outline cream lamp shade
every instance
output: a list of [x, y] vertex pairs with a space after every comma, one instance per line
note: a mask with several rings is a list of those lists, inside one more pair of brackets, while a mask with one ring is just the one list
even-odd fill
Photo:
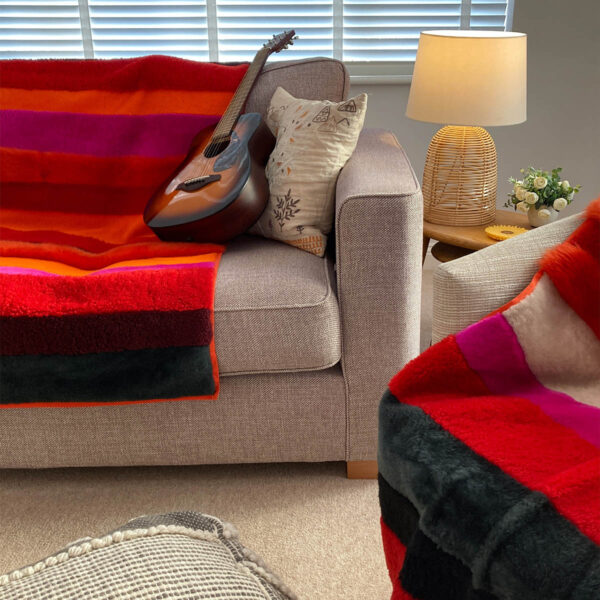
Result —
[[516, 124], [526, 121], [526, 34], [511, 32], [450, 30], [421, 32], [406, 114], [410, 119], [447, 124], [433, 136], [428, 150], [423, 177], [424, 217], [429, 222], [450, 225], [479, 225], [491, 222], [495, 220], [497, 180], [497, 158], [493, 139], [483, 127]]
[[421, 33], [406, 114], [411, 119], [444, 124], [459, 125], [494, 126], [516, 124], [526, 120], [526, 35], [521, 33], [488, 31], [430, 31]]

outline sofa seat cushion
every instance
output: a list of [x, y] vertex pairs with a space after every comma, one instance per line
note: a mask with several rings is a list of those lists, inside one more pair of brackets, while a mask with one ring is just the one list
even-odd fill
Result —
[[279, 242], [251, 236], [242, 236], [229, 243], [221, 261], [217, 278], [215, 302], [215, 342], [220, 372], [223, 376], [239, 374], [302, 371], [324, 369], [338, 362], [341, 355], [341, 335], [339, 311], [334, 287], [333, 266], [329, 259], [320, 258]]

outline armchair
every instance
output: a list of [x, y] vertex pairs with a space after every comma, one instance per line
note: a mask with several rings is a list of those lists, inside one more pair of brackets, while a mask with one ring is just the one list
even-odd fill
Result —
[[574, 215], [486, 248], [456, 260], [440, 265], [434, 273], [433, 300], [432, 343], [436, 343], [447, 336], [461, 330], [499, 308], [516, 296], [527, 286], [538, 269], [539, 260], [547, 250], [563, 241], [578, 227], [582, 220], [583, 215]]

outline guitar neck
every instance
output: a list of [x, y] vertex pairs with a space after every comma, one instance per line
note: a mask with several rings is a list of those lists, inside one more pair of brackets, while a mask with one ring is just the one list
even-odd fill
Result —
[[249, 94], [269, 55], [270, 51], [266, 48], [262, 48], [256, 55], [239, 85], [232, 99], [214, 131], [211, 141], [217, 143], [228, 139], [238, 119], [245, 104]]

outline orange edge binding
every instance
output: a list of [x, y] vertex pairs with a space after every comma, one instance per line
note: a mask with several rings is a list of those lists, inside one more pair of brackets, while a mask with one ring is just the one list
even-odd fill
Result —
[[212, 300], [211, 323], [213, 334], [210, 344], [210, 353], [213, 372], [215, 380], [215, 392], [210, 396], [202, 397], [203, 399], [212, 400], [218, 398], [220, 389], [220, 373], [218, 367], [218, 362], [216, 354], [215, 341], [215, 337], [214, 333], [215, 329], [214, 324], [214, 317], [215, 313], [214, 308], [214, 300], [216, 289], [216, 281], [220, 263], [223, 253], [219, 253], [215, 258], [213, 295]]
[[509, 308], [518, 303], [526, 297], [531, 294], [544, 273], [545, 271], [541, 270], [536, 273], [531, 281], [527, 286], [521, 293], [501, 307], [493, 311], [486, 316], [486, 318], [508, 310]]

